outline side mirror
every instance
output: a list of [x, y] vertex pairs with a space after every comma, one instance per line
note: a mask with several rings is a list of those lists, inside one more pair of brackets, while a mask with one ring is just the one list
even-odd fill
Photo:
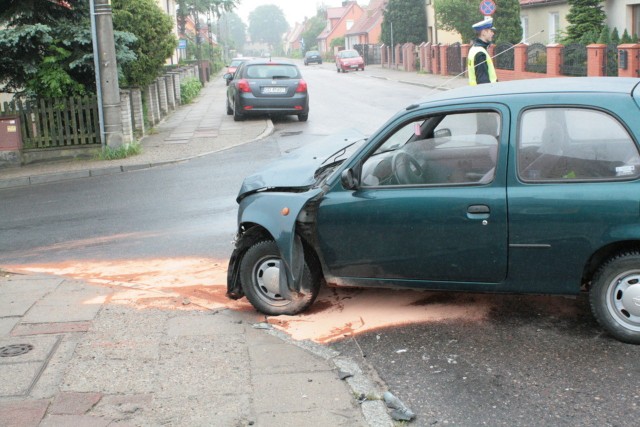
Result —
[[353, 190], [357, 189], [359, 183], [359, 179], [358, 174], [354, 168], [350, 168], [343, 171], [341, 175], [341, 183], [344, 189]]
[[223, 76], [224, 79], [228, 81], [232, 80], [233, 78], [233, 74], [231, 73], [225, 73]]

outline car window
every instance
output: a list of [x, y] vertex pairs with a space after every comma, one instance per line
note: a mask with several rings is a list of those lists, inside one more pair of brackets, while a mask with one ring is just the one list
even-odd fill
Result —
[[388, 134], [383, 143], [364, 161], [362, 169], [362, 186], [367, 187], [405, 185], [424, 185], [485, 184], [494, 180], [498, 149], [498, 131], [501, 117], [498, 113], [485, 111], [449, 114], [425, 117], [404, 123]]
[[518, 143], [518, 176], [524, 181], [534, 182], [541, 181], [553, 181], [570, 182], [590, 180], [610, 180], [633, 179], [640, 176], [640, 157], [635, 141], [616, 118], [603, 111], [581, 108], [544, 108], [527, 110], [522, 114], [519, 122]]
[[284, 78], [299, 78], [299, 74], [298, 70], [295, 66], [279, 64], [275, 65], [267, 64], [253, 64], [255, 65], [250, 65], [245, 68], [245, 76], [248, 78], [271, 78], [275, 77]]
[[352, 58], [357, 57], [360, 55], [356, 52], [358, 51], [342, 51], [338, 53], [341, 58]]

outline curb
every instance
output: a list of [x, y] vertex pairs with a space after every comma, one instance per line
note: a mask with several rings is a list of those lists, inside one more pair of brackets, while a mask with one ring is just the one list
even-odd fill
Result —
[[350, 376], [344, 379], [349, 386], [355, 399], [358, 396], [375, 396], [378, 398], [370, 400], [365, 398], [360, 404], [362, 413], [369, 427], [392, 427], [395, 425], [393, 420], [387, 411], [387, 408], [382, 397], [383, 393], [380, 388], [375, 386], [374, 382], [365, 375], [363, 370], [358, 363], [349, 357], [341, 356], [339, 352], [315, 343], [311, 341], [298, 341], [294, 340], [283, 332], [271, 327], [265, 331], [289, 344], [294, 345], [308, 352], [333, 364], [338, 372], [350, 373]]

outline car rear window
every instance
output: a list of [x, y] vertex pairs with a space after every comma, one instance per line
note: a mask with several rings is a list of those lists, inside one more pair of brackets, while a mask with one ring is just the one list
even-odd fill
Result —
[[277, 77], [278, 78], [301, 78], [298, 69], [294, 65], [278, 64], [256, 64], [247, 66], [245, 70], [245, 76], [248, 78], [265, 78], [265, 79]]

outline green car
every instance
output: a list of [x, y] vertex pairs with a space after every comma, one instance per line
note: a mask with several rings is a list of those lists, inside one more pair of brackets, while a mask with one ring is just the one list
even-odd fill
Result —
[[441, 92], [396, 114], [368, 139], [355, 132], [333, 137], [295, 151], [245, 179], [237, 199], [239, 205], [237, 237], [228, 272], [228, 296], [235, 299], [246, 296], [258, 311], [271, 315], [301, 313], [313, 303], [321, 285], [360, 287], [395, 287], [434, 290], [571, 295], [588, 290], [594, 316], [611, 335], [630, 344], [640, 342], [640, 80], [628, 78], [561, 78], [513, 81]]

